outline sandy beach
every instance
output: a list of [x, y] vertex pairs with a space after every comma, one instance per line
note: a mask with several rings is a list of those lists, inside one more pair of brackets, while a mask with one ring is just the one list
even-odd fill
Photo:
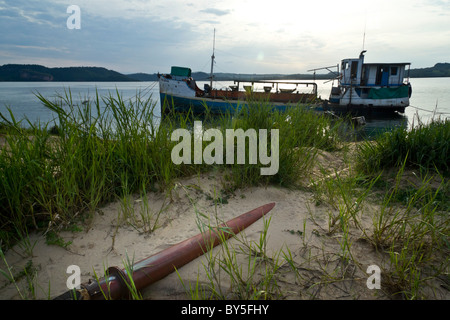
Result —
[[[199, 214], [210, 217], [210, 226], [216, 225], [215, 221], [224, 222], [262, 205], [272, 202], [276, 204], [269, 214], [252, 225], [234, 239], [229, 239], [230, 245], [246, 241], [258, 241], [263, 230], [265, 219], [270, 220], [267, 241], [267, 256], [277, 255], [289, 248], [295, 260], [310, 279], [306, 283], [310, 285], [315, 281], [321, 282], [321, 278], [328, 272], [335, 273], [331, 266], [340, 268], [339, 243], [331, 237], [326, 236], [322, 229], [326, 229], [328, 207], [316, 207], [312, 201], [312, 194], [306, 191], [292, 190], [272, 186], [264, 187], [255, 187], [237, 191], [220, 204], [213, 200], [219, 198], [222, 187], [222, 173], [213, 172], [178, 181], [170, 194], [148, 193], [149, 208], [156, 213], [161, 211], [155, 232], [145, 233], [123, 222], [120, 214], [122, 210], [120, 202], [112, 203], [96, 211], [92, 219], [82, 226], [82, 231], [61, 231], [60, 236], [68, 246], [47, 245], [43, 234], [31, 234], [29, 238], [34, 245], [31, 258], [26, 256], [18, 245], [6, 253], [6, 261], [17, 272], [31, 260], [35, 268], [36, 298], [45, 299], [59, 295], [67, 290], [66, 281], [70, 274], [66, 273], [68, 265], [76, 265], [80, 267], [82, 284], [96, 275], [102, 276], [109, 266], [117, 266], [122, 268], [127, 260], [136, 262], [195, 235], [201, 232], [197, 224]], [[323, 291], [322, 285], [310, 290], [303, 291], [287, 267], [287, 263], [283, 263], [283, 267], [286, 271], [280, 273], [283, 279], [279, 284], [286, 289], [284, 298], [300, 299], [319, 298], [374, 298], [374, 292], [366, 288], [365, 281], [368, 276], [363, 269], [352, 266], [352, 280], [336, 282]], [[177, 274], [173, 273], [149, 287], [142, 295], [147, 299], [189, 299]], [[198, 274], [200, 283], [206, 283], [204, 268], [208, 258], [202, 256], [180, 269], [179, 273], [185, 284], [196, 282]], [[17, 289], [12, 285], [7, 286], [2, 277], [0, 299], [20, 299]], [[362, 242], [355, 248], [355, 254], [361, 254], [367, 265], [371, 264], [370, 251], [365, 250], [366, 245]], [[318, 159], [324, 163], [337, 158], [331, 154], [323, 153]], [[132, 200], [136, 211], [139, 211], [141, 199], [136, 198]], [[221, 254], [221, 245], [214, 249], [214, 255]], [[331, 269], [323, 270], [319, 262], [324, 262]], [[334, 161], [338, 168], [343, 162]], [[25, 285], [26, 281], [22, 279], [19, 284]]]

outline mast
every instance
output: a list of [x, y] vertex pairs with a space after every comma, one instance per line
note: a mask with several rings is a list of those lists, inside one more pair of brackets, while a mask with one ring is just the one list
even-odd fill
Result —
[[214, 56], [215, 46], [215, 29], [214, 27], [214, 31], [213, 46], [213, 52], [211, 58], [211, 65], [210, 82], [210, 87], [212, 90], [213, 74], [213, 69], [215, 54]]

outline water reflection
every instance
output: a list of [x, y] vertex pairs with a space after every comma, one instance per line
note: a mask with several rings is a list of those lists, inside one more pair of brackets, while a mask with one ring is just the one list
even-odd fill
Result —
[[400, 114], [395, 114], [380, 116], [367, 116], [369, 115], [355, 117], [350, 115], [341, 114], [338, 116], [332, 113], [328, 113], [332, 119], [332, 124], [339, 124], [339, 134], [342, 139], [347, 142], [369, 140], [374, 140], [383, 133], [392, 131], [398, 128], [408, 129], [408, 117]]
[[366, 123], [365, 125], [355, 129], [355, 133], [360, 141], [364, 139], [368, 140], [372, 140], [383, 133], [391, 131], [398, 128], [408, 128], [408, 118], [407, 116], [396, 113], [388, 116], [365, 117]]

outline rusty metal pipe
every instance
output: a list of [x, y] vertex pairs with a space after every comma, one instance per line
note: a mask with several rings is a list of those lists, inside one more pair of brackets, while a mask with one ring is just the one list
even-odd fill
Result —
[[[204, 254], [204, 253], [248, 227], [267, 213], [275, 206], [275, 203], [269, 203], [241, 215], [227, 222], [172, 246], [158, 253], [139, 261], [131, 267], [132, 273], [132, 279], [137, 290], [140, 290], [163, 278], [191, 261]], [[126, 298], [129, 292], [127, 284], [130, 278], [127, 274], [127, 270], [116, 267], [109, 267], [104, 278], [81, 285], [81, 289], [75, 292], [69, 291], [55, 299], [89, 299], [100, 300], [105, 298], [104, 293], [110, 299], [117, 299]]]

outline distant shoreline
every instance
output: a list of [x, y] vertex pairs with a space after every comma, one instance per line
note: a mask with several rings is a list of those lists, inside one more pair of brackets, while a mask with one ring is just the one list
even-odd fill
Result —
[[[122, 74], [116, 71], [100, 67], [64, 67], [50, 68], [40, 65], [16, 64], [7, 64], [0, 67], [0, 82], [104, 82], [124, 82], [157, 81], [159, 77], [157, 73], [150, 74], [146, 73]], [[237, 80], [246, 81], [269, 80], [329, 80], [334, 78], [334, 74], [263, 74], [218, 73], [214, 73], [214, 80], [219, 81], [230, 81]], [[413, 69], [410, 70], [410, 78], [427, 78], [450, 77], [450, 63], [438, 63], [434, 66], [429, 68]], [[204, 72], [193, 72], [192, 77], [198, 81], [205, 81], [209, 80], [209, 74]]]

